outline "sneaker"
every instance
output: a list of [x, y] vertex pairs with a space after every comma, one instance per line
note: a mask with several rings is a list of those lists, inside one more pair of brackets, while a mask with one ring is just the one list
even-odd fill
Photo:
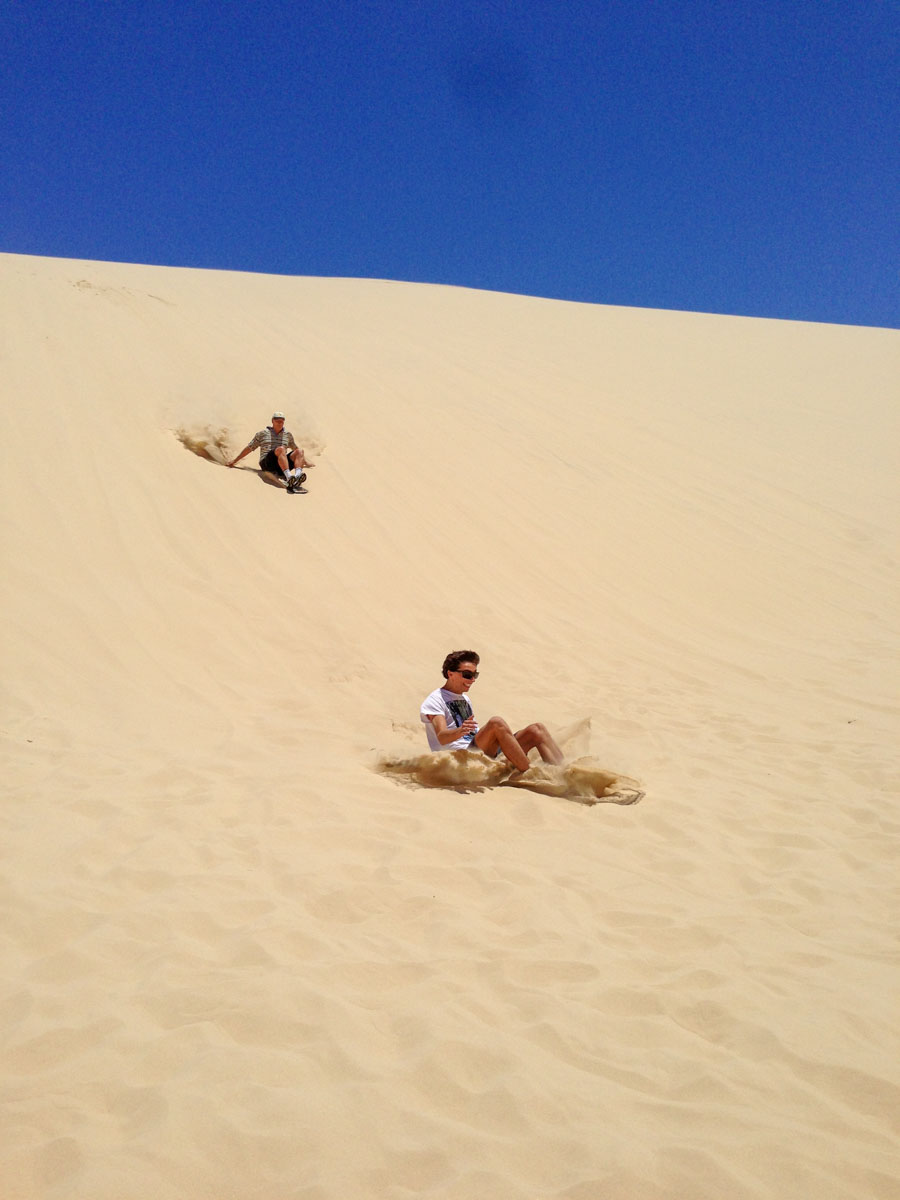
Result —
[[293, 493], [295, 488], [296, 481], [294, 477], [289, 475], [285, 477], [286, 489], [289, 493]]
[[305, 471], [301, 471], [295, 475], [296, 484], [299, 485], [305, 482], [307, 478], [307, 475]]

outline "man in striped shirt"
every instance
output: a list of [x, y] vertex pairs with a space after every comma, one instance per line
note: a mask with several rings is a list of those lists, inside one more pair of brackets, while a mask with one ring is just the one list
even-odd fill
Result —
[[254, 449], [259, 448], [260, 456], [259, 463], [260, 469], [286, 479], [289, 490], [300, 486], [306, 477], [303, 469], [315, 465], [307, 459], [302, 448], [298, 447], [292, 434], [285, 429], [285, 417], [283, 412], [275, 412], [272, 417], [272, 425], [256, 433], [244, 449], [227, 465], [232, 468], [244, 457]]

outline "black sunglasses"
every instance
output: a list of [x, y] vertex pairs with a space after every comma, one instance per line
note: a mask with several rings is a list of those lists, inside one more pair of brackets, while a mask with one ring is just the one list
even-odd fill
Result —
[[462, 670], [457, 672], [465, 679], [468, 680], [478, 679], [479, 671]]

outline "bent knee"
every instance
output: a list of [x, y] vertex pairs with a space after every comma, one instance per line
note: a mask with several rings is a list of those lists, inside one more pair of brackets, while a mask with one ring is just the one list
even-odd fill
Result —
[[506, 721], [502, 718], [497, 716], [492, 716], [482, 728], [486, 731], [495, 732], [499, 730], [505, 730], [509, 731], [510, 727]]
[[549, 732], [544, 724], [540, 723], [532, 723], [523, 730], [523, 734], [529, 735], [537, 741], [546, 740], [549, 736]]

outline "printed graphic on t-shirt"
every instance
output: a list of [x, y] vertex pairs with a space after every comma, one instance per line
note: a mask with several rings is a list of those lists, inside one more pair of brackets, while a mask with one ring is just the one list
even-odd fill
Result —
[[[466, 697], [461, 695], [451, 700], [446, 700], [447, 706], [454, 720], [456, 727], [460, 727], [464, 721], [468, 719], [473, 715], [473, 711]], [[476, 735], [472, 734], [469, 736], [471, 741]]]

